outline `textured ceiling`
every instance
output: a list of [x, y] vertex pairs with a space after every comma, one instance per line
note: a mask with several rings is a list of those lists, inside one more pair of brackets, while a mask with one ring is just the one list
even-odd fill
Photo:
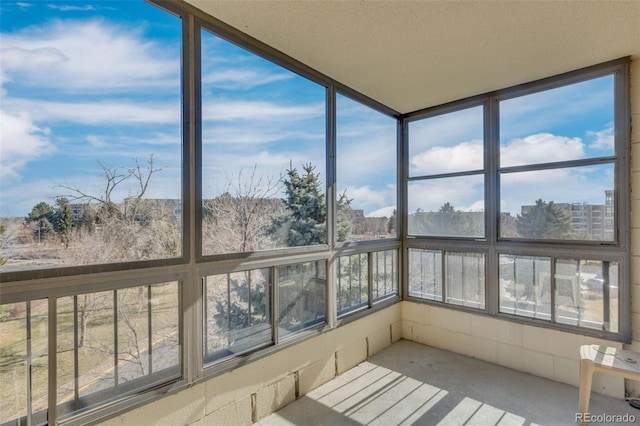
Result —
[[640, 1], [317, 1], [248, 1], [186, 0], [203, 11], [338, 81], [402, 113], [522, 83], [625, 56], [640, 59]]

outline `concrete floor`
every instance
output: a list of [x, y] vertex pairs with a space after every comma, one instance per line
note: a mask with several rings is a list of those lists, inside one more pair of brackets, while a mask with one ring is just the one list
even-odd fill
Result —
[[[301, 425], [465, 425], [575, 425], [578, 396], [577, 388], [475, 359], [402, 340], [257, 423], [262, 426]], [[591, 399], [590, 414], [627, 415], [635, 416], [636, 424], [640, 424], [640, 411], [633, 408], [625, 401], [593, 393]]]

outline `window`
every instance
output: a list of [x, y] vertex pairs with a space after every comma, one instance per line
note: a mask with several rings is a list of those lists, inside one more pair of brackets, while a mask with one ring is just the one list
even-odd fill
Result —
[[26, 6], [16, 3], [3, 7], [2, 43], [3, 47], [2, 118], [1, 194], [2, 256], [7, 262], [1, 268], [6, 272], [182, 257], [182, 188], [181, 19], [145, 2], [98, 2], [90, 8], [50, 5], [40, 2]]
[[249, 252], [326, 243], [326, 98], [325, 88], [222, 39], [202, 29], [202, 255]]
[[326, 262], [306, 262], [306, 263], [277, 267], [278, 305], [278, 324], [279, 328], [278, 337], [284, 338], [297, 332], [325, 322], [326, 274]]
[[[629, 143], [628, 92], [628, 60], [618, 60], [548, 79], [411, 114], [406, 118], [407, 148], [406, 191], [407, 203], [408, 297], [484, 310], [490, 314], [526, 318], [565, 329], [621, 340], [629, 337], [628, 280], [629, 249], [625, 237], [628, 230], [628, 167], [626, 155]], [[486, 294], [499, 294], [499, 300], [487, 299]]]
[[337, 135], [336, 139], [337, 161], [337, 242], [374, 240], [385, 238], [395, 238], [397, 234], [396, 202], [397, 198], [397, 121], [364, 105], [338, 94], [336, 98]]
[[271, 268], [252, 270], [204, 277], [204, 292], [205, 296], [204, 317], [206, 322], [204, 339], [205, 361], [222, 359], [242, 353], [272, 343], [272, 337], [271, 292]]
[[614, 124], [614, 75], [606, 76], [499, 101], [500, 121], [500, 213], [502, 218], [500, 236], [504, 238], [613, 241], [613, 229], [593, 228], [594, 220], [585, 213], [609, 205], [613, 207], [610, 214], [615, 215], [615, 206], [607, 202], [607, 193], [614, 190], [616, 157]]
[[408, 152], [408, 171], [409, 175], [407, 192], [408, 206], [408, 235], [455, 237], [484, 237], [485, 208], [484, 203], [484, 142], [483, 125], [484, 119], [482, 106], [475, 106], [410, 122], [408, 126], [409, 137]]

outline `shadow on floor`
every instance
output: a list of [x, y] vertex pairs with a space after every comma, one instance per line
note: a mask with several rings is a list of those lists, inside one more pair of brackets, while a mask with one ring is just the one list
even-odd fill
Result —
[[[293, 425], [542, 425], [575, 425], [578, 396], [578, 388], [467, 357], [436, 349], [409, 341], [402, 340], [362, 363], [257, 423], [264, 426]], [[589, 412], [594, 415], [630, 415], [640, 422], [640, 411], [631, 407], [625, 401], [593, 393]]]

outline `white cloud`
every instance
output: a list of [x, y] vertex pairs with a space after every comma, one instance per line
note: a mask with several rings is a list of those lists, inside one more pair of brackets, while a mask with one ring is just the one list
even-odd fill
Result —
[[299, 105], [287, 106], [261, 101], [224, 101], [218, 100], [206, 102], [203, 106], [203, 121], [212, 120], [262, 120], [285, 119], [289, 120], [296, 119], [318, 117], [323, 117], [325, 110], [325, 104], [307, 105]]
[[483, 154], [484, 156], [483, 143], [481, 140], [471, 140], [473, 141], [463, 142], [454, 146], [436, 146], [412, 156], [409, 160], [410, 170], [412, 175], [438, 174], [442, 173], [462, 171], [478, 170], [483, 168]]
[[24, 2], [17, 2], [16, 5], [20, 7], [22, 9], [26, 9], [34, 6], [33, 4]]
[[294, 75], [283, 73], [270, 73], [266, 71], [255, 69], [228, 69], [216, 72], [213, 72], [203, 75], [202, 80], [203, 86], [210, 85], [217, 87], [222, 87], [226, 90], [246, 90], [284, 80], [292, 79]]
[[543, 163], [579, 159], [585, 156], [583, 141], [579, 138], [570, 138], [561, 136], [557, 136], [549, 133], [540, 133], [521, 138], [511, 139], [507, 144], [501, 147], [500, 154], [500, 163], [502, 167], [517, 165]]
[[410, 182], [408, 189], [408, 207], [410, 214], [419, 208], [425, 211], [437, 211], [444, 204], [448, 202], [452, 204], [457, 210], [465, 210], [477, 205], [478, 200], [484, 199], [484, 180], [482, 175], [474, 175], [447, 179], [440, 179]]
[[1, 33], [0, 38], [2, 48], [3, 70], [15, 83], [32, 88], [48, 88], [66, 92], [87, 94], [92, 93], [112, 93], [119, 90], [142, 91], [152, 89], [177, 91], [180, 83], [179, 29], [177, 25], [175, 42], [162, 44], [144, 38], [143, 27], [131, 28], [96, 19], [82, 21], [67, 21], [57, 20], [40, 27], [30, 27], [18, 33]]
[[0, 110], [0, 121], [1, 125], [0, 138], [2, 142], [0, 145], [0, 159], [1, 169], [0, 176], [4, 178], [15, 177], [28, 162], [53, 151], [54, 147], [50, 140], [50, 130], [47, 128], [42, 128], [35, 125], [28, 113], [13, 114], [9, 113], [4, 110]]
[[8, 98], [3, 100], [3, 107], [13, 111], [29, 111], [34, 121], [41, 122], [65, 122], [90, 125], [131, 124], [145, 123], [158, 124], [179, 124], [181, 119], [181, 106], [179, 102], [171, 103], [121, 101], [115, 100], [91, 102], [60, 102], [29, 99]]
[[396, 210], [396, 206], [394, 205], [392, 206], [386, 206], [369, 213], [364, 216], [369, 217], [385, 217], [390, 218], [393, 214], [394, 210]]
[[91, 135], [87, 135], [86, 139], [89, 143], [92, 148], [102, 148], [106, 146], [107, 145], [103, 138], [96, 135], [89, 134]]
[[612, 126], [608, 128], [598, 132], [590, 131], [587, 132], [587, 136], [591, 137], [595, 140], [588, 146], [591, 148], [609, 151], [613, 152], [614, 148], [614, 130]]
[[51, 4], [47, 4], [48, 8], [55, 10], [63, 11], [93, 11], [97, 9], [94, 6], [90, 5], [81, 6], [73, 5], [65, 5]]

